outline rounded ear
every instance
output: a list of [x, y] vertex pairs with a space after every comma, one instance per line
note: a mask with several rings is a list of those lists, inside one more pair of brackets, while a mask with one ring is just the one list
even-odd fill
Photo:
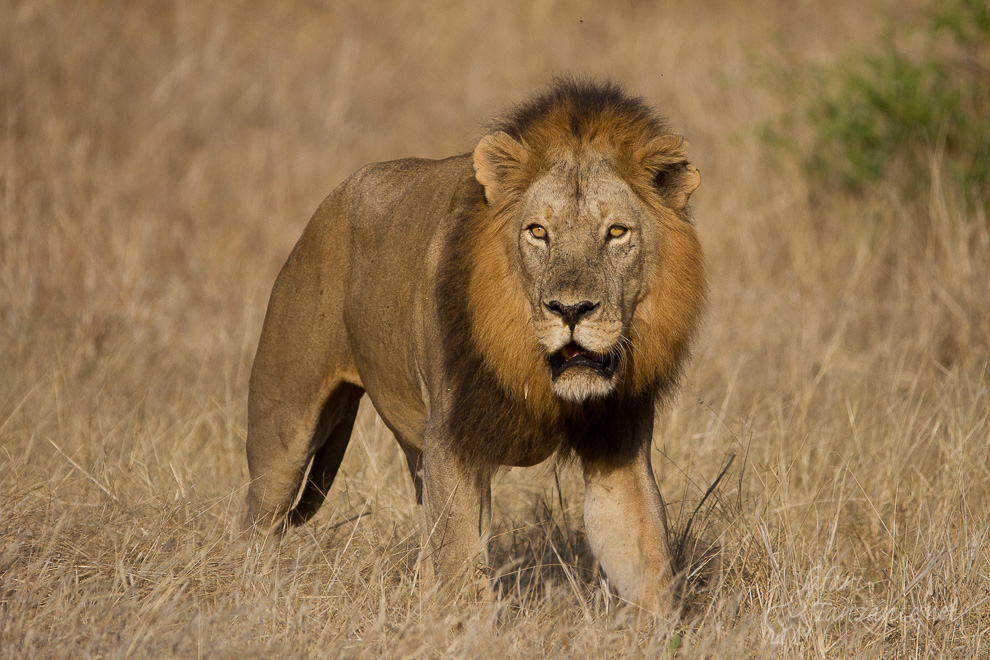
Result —
[[700, 184], [700, 171], [687, 161], [687, 141], [683, 138], [673, 135], [665, 135], [651, 141], [635, 153], [634, 157], [650, 174], [655, 186], [666, 204], [676, 211], [682, 210], [687, 203], [690, 196]]
[[481, 138], [473, 153], [473, 164], [477, 181], [484, 187], [485, 197], [489, 204], [497, 204], [508, 194], [527, 160], [527, 151], [522, 144], [503, 131], [498, 131]]
[[683, 161], [659, 170], [654, 176], [655, 184], [668, 205], [675, 210], [682, 210], [686, 205], [690, 196], [700, 185], [701, 179], [699, 170], [687, 161]]

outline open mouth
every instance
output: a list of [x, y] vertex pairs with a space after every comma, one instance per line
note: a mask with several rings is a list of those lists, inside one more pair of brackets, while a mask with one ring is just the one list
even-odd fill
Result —
[[556, 380], [564, 371], [574, 367], [584, 367], [592, 369], [606, 379], [611, 379], [614, 374], [618, 360], [617, 355], [613, 352], [598, 354], [587, 350], [572, 342], [548, 357], [552, 379]]

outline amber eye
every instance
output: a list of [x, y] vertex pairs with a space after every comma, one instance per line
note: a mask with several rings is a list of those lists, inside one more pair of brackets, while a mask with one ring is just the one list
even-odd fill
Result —
[[625, 227], [617, 225], [612, 225], [609, 230], [609, 238], [619, 238], [625, 235], [629, 230]]
[[528, 230], [533, 237], [539, 240], [546, 240], [547, 236], [547, 230], [543, 226], [536, 224], [529, 226]]

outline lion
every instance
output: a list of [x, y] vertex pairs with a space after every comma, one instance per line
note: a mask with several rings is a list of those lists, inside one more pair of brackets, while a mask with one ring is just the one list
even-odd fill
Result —
[[702, 252], [687, 202], [701, 181], [698, 170], [687, 161], [687, 146], [647, 104], [612, 83], [564, 79], [494, 121], [472, 151], [440, 160], [406, 159], [367, 165], [342, 183], [319, 206], [275, 281], [249, 383], [247, 452], [250, 475], [247, 522], [254, 529], [277, 530], [306, 521], [318, 510], [339, 469], [363, 393], [400, 444], [427, 520], [429, 558], [440, 583], [483, 566], [491, 517], [491, 477], [502, 466], [533, 466], [553, 456], [573, 457], [580, 464], [585, 485], [584, 520], [592, 552], [622, 599], [653, 612], [670, 611], [673, 573], [664, 506], [650, 463], [656, 412], [675, 390], [703, 312], [706, 292]]

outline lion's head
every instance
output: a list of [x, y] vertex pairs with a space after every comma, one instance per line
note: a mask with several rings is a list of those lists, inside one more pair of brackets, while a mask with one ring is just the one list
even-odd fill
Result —
[[473, 155], [476, 178], [484, 188], [485, 206], [468, 231], [475, 263], [471, 271], [468, 302], [472, 332], [487, 365], [507, 391], [546, 409], [607, 397], [616, 392], [638, 393], [651, 386], [669, 385], [676, 377], [702, 312], [705, 289], [701, 248], [688, 218], [687, 200], [701, 180], [697, 170], [687, 162], [685, 140], [672, 134], [641, 100], [629, 97], [615, 85], [593, 85], [565, 80], [537, 99], [515, 109], [478, 143]]

